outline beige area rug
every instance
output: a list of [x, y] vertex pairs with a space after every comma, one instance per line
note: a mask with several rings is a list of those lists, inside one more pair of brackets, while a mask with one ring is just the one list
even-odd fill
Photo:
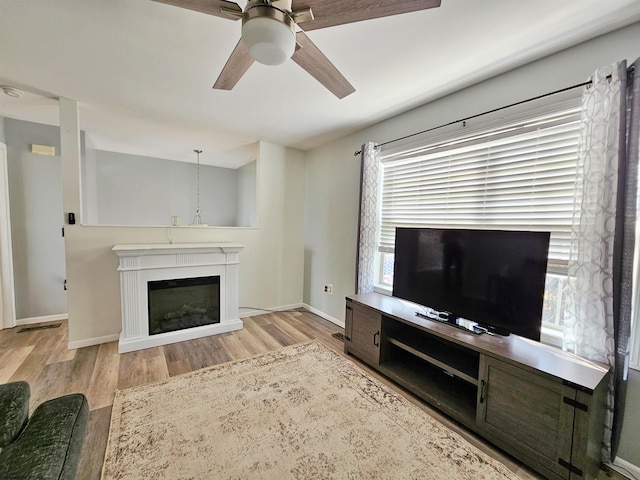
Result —
[[293, 346], [257, 357], [211, 367], [149, 385], [118, 391], [114, 403], [109, 437], [102, 474], [102, 479], [172, 479], [403, 479], [442, 480], [515, 479], [510, 471], [354, 364], [321, 344], [313, 342]]

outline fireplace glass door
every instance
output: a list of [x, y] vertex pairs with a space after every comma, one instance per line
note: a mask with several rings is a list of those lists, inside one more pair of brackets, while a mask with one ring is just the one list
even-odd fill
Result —
[[148, 282], [149, 335], [153, 335], [218, 323], [220, 322], [220, 276], [153, 281]]

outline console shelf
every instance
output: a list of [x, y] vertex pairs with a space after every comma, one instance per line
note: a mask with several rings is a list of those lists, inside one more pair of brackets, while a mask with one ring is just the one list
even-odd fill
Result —
[[398, 384], [530, 466], [549, 479], [582, 480], [596, 478], [601, 462], [600, 448], [604, 429], [604, 408], [609, 371], [607, 367], [514, 335], [505, 337], [472, 334], [437, 321], [416, 317], [413, 306], [393, 297], [373, 293], [351, 296], [346, 298], [345, 352], [356, 356]]
[[389, 343], [410, 353], [438, 367], [459, 378], [477, 386], [478, 382], [479, 362], [479, 353], [455, 346], [450, 343], [421, 332], [410, 326], [405, 325], [383, 317], [383, 324], [389, 323], [387, 330], [388, 334], [386, 338]]
[[[450, 364], [437, 359], [393, 338], [388, 338], [388, 342], [392, 345], [396, 346], [405, 351], [433, 365], [442, 369], [446, 373], [459, 378], [465, 381], [477, 386], [477, 377], [473, 377], [456, 368], [453, 363]], [[477, 367], [476, 369], [476, 376], [477, 374]]]
[[425, 363], [410, 355], [398, 355], [397, 357], [384, 363], [378, 370], [392, 380], [418, 396], [437, 406], [443, 412], [462, 423], [475, 421], [476, 411], [476, 398], [477, 388], [466, 382], [447, 375], [444, 371], [429, 363]]

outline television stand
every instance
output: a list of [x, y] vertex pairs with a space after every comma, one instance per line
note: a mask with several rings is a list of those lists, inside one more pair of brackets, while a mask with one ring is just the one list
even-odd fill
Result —
[[601, 449], [604, 427], [604, 408], [609, 371], [607, 367], [516, 335], [503, 336], [479, 335], [451, 326], [440, 320], [433, 320], [416, 315], [415, 306], [396, 298], [374, 293], [346, 297], [345, 334], [344, 352], [354, 355], [389, 378], [548, 478], [573, 480], [595, 478], [601, 465]]

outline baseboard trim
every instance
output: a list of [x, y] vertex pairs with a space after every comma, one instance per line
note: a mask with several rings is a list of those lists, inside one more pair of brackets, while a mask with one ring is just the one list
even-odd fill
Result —
[[[298, 303], [274, 307], [263, 310], [257, 309], [247, 310], [239, 314], [239, 318], [243, 318], [253, 316], [269, 313], [269, 311], [283, 311], [303, 308], [343, 328], [345, 323], [305, 303]], [[120, 333], [109, 335], [84, 339], [76, 341], [71, 341], [67, 344], [69, 349], [75, 349], [107, 343], [120, 340]], [[45, 321], [50, 321], [47, 316], [47, 320], [40, 320], [40, 322]], [[56, 318], [55, 320], [59, 320], [62, 318]], [[67, 319], [65, 314], [64, 319]]]
[[267, 308], [263, 310], [251, 307], [240, 307], [241, 310], [246, 310], [238, 315], [242, 318], [266, 314], [272, 311], [280, 311], [293, 310], [303, 308], [314, 314], [315, 314], [343, 328], [344, 328], [344, 322], [337, 319], [305, 303], [296, 303], [298, 304], [293, 304]]
[[302, 304], [302, 307], [319, 316], [343, 328], [345, 327], [344, 321], [341, 321], [307, 304]]
[[118, 341], [120, 337], [120, 332], [115, 334], [107, 335], [106, 336], [96, 337], [75, 341], [70, 341], [68, 344], [68, 349], [70, 350], [75, 349], [97, 345], [105, 343], [109, 343], [114, 341]]
[[[619, 457], [616, 457], [613, 464], [609, 464], [611, 468], [615, 470], [622, 475], [628, 478], [630, 478], [627, 473], [631, 473], [636, 479], [640, 479], [640, 467], [637, 466]], [[619, 469], [615, 467], [621, 467]]]
[[294, 310], [305, 306], [301, 303], [296, 303], [298, 304], [293, 304], [267, 308], [263, 309], [259, 309], [255, 307], [241, 307], [239, 308], [246, 311], [239, 314], [239, 318], [244, 318], [254, 316], [267, 314], [273, 311], [279, 311]]
[[33, 317], [18, 319], [16, 319], [16, 326], [20, 326], [29, 325], [48, 322], [59, 321], [68, 319], [68, 315], [66, 314], [46, 315], [48, 316]]

